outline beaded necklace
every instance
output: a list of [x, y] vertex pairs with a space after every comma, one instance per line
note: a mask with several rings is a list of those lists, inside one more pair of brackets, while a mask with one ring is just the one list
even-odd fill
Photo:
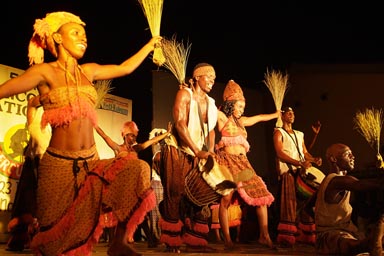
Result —
[[92, 84], [94, 83], [86, 76], [86, 75], [83, 71], [80, 65], [77, 64], [75, 68], [75, 75], [73, 76], [67, 67], [67, 61], [65, 67], [58, 61], [55, 62], [59, 65], [58, 66], [65, 72], [66, 83], [68, 87], [68, 82], [69, 78], [77, 87], [79, 85], [80, 81], [80, 75], [83, 74], [88, 81]]
[[79, 87], [81, 80], [81, 74], [83, 74], [88, 81], [93, 85], [93, 84], [87, 76], [83, 71], [80, 65], [76, 64], [75, 68], [74, 75], [68, 70], [68, 61], [65, 62], [65, 66], [63, 66], [57, 59], [56, 63], [57, 63], [59, 68], [63, 70], [65, 73], [65, 80], [67, 88], [67, 95], [69, 100], [69, 104], [73, 107], [72, 102], [73, 102], [70, 98], [70, 89], [69, 91], [70, 84], [70, 80], [75, 86], [76, 94], [78, 109], [79, 107], [79, 113], [82, 113], [82, 109], [78, 87]]

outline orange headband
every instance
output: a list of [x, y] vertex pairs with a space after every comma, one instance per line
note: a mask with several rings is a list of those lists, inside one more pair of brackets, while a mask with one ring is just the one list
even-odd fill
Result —
[[209, 65], [205, 66], [204, 66], [196, 68], [193, 72], [193, 78], [198, 77], [204, 75], [210, 75], [215, 76], [215, 71], [213, 67]]

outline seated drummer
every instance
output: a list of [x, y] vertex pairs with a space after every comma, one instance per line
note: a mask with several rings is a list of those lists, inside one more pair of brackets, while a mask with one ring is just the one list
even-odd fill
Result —
[[282, 127], [275, 128], [273, 139], [277, 160], [277, 167], [279, 183], [279, 192], [277, 208], [280, 209], [280, 217], [277, 229], [277, 242], [280, 246], [287, 247], [292, 247], [297, 241], [311, 244], [315, 244], [315, 231], [314, 220], [306, 212], [301, 210], [306, 202], [307, 198], [298, 197], [296, 193], [295, 177], [307, 169], [311, 167], [313, 163], [320, 167], [323, 160], [319, 157], [313, 157], [308, 151], [305, 144], [303, 132], [293, 129], [293, 124], [295, 120], [295, 115], [294, 110], [290, 107], [283, 107], [281, 116], [282, 120]]
[[349, 174], [354, 168], [354, 163], [355, 157], [348, 146], [340, 143], [329, 146], [326, 152], [326, 156], [330, 167], [329, 173], [322, 182], [317, 192], [315, 219], [317, 235], [316, 240], [316, 255], [355, 255], [367, 252], [374, 256], [382, 255], [382, 241], [384, 230], [384, 217], [382, 209], [376, 213], [375, 223], [368, 237], [361, 236], [353, 222], [351, 217], [353, 209], [350, 200], [351, 192], [377, 191], [382, 191], [384, 183], [384, 174], [380, 177], [359, 179]]

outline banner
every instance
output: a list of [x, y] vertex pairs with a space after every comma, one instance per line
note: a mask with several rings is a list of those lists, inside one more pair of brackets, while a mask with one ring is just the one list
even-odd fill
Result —
[[[11, 211], [13, 201], [16, 191], [18, 182], [21, 172], [23, 160], [23, 155], [24, 147], [28, 144], [29, 137], [26, 126], [26, 113], [28, 100], [39, 93], [35, 89], [30, 91], [6, 98], [0, 100], [0, 174], [0, 211]], [[19, 69], [3, 65], [0, 64], [0, 84], [23, 73], [25, 71]]]
[[[114, 141], [119, 144], [121, 144], [124, 142], [121, 134], [121, 129], [124, 123], [132, 120], [132, 100], [127, 99], [109, 94], [107, 94], [104, 98], [99, 109], [97, 109], [98, 120], [98, 124], [101, 129]], [[101, 159], [112, 158], [115, 156], [113, 151], [95, 130], [95, 135], [96, 144], [98, 151], [99, 155]]]

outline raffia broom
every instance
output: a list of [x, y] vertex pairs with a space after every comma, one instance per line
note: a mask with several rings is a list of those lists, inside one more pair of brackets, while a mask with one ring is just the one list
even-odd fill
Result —
[[94, 84], [97, 94], [97, 100], [95, 105], [97, 110], [99, 108], [104, 98], [104, 97], [114, 88], [110, 86], [112, 82], [112, 80], [99, 80], [95, 82], [95, 86]]
[[[163, 1], [165, 0], [138, 0], [143, 10], [144, 14], [147, 19], [152, 36], [159, 36], [160, 34], [161, 21], [163, 6]], [[162, 66], [165, 61], [165, 58], [163, 54], [162, 50], [160, 46], [155, 46], [155, 48], [153, 54], [153, 62], [158, 66]]]
[[355, 125], [354, 128], [356, 130], [366, 139], [369, 144], [376, 152], [377, 163], [376, 164], [378, 168], [384, 168], [384, 164], [383, 159], [380, 153], [380, 139], [381, 131], [383, 124], [383, 113], [382, 109], [376, 109], [372, 108], [370, 109], [366, 109], [363, 111], [358, 111], [355, 116], [353, 120]]
[[162, 43], [162, 51], [165, 57], [165, 61], [162, 65], [166, 68], [175, 76], [178, 81], [180, 86], [186, 86], [185, 77], [186, 79], [186, 72], [187, 64], [192, 44], [188, 42], [184, 45], [183, 41], [177, 42], [175, 35], [170, 39], [163, 38]]
[[[263, 81], [268, 88], [272, 95], [275, 104], [276, 110], [280, 110], [282, 108], [282, 104], [288, 88], [288, 76], [286, 73], [285, 75], [281, 72], [272, 70], [270, 73], [268, 69], [267, 68], [267, 72], [266, 72], [264, 81]], [[275, 127], [281, 127], [282, 125], [282, 121], [280, 116], [277, 120]]]

